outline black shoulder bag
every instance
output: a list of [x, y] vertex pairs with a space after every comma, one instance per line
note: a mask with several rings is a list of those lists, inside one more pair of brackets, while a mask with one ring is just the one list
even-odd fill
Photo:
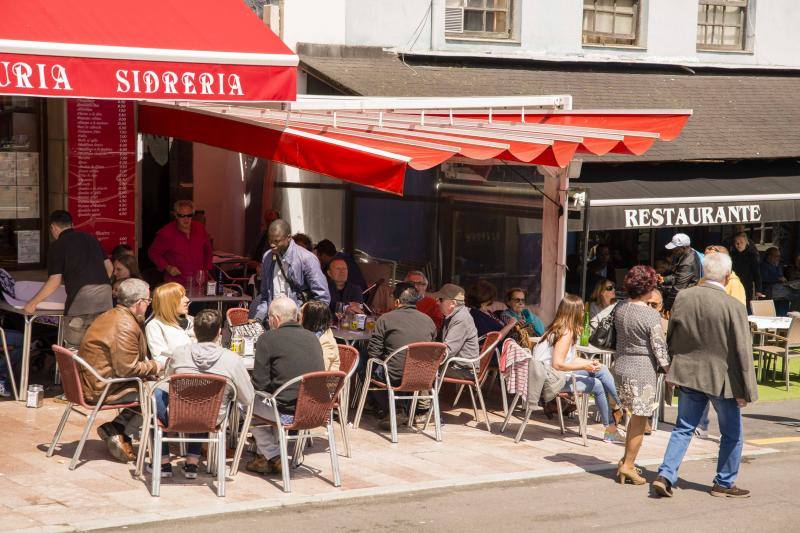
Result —
[[616, 345], [616, 334], [614, 322], [616, 310], [616, 304], [615, 306], [608, 315], [599, 322], [595, 330], [589, 340], [590, 344], [598, 348], [605, 349], [615, 349]]
[[284, 278], [292, 290], [303, 304], [315, 299], [314, 294], [311, 290], [304, 290], [299, 287], [290, 276], [288, 276], [283, 267], [282, 260], [278, 255], [273, 253], [273, 256]]

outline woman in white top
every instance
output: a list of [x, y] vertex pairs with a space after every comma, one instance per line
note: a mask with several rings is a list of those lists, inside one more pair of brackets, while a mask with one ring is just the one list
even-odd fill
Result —
[[[621, 442], [625, 440], [618, 434], [616, 422], [621, 416], [620, 402], [613, 377], [607, 367], [596, 361], [588, 360], [577, 356], [575, 345], [583, 326], [584, 304], [580, 297], [568, 293], [559, 305], [556, 315], [552, 323], [545, 331], [541, 341], [536, 347], [533, 354], [535, 359], [549, 364], [557, 371], [572, 373], [576, 378], [577, 392], [587, 392], [593, 395], [603, 424], [605, 427], [604, 442]], [[617, 407], [612, 418], [608, 401], [608, 395], [613, 399]], [[571, 380], [567, 380], [564, 390], [573, 393]]]
[[610, 280], [606, 279], [602, 279], [597, 282], [593, 290], [590, 301], [590, 318], [594, 319], [598, 313], [615, 303], [616, 299], [615, 284]]
[[146, 325], [145, 332], [151, 357], [165, 365], [175, 348], [194, 343], [193, 318], [187, 314], [190, 301], [186, 295], [184, 287], [178, 283], [170, 282], [157, 287], [154, 292], [152, 301], [153, 315]]

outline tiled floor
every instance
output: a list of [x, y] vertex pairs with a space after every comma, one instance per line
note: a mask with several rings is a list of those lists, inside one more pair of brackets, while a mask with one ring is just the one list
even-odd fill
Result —
[[[30, 528], [58, 530], [84, 529], [273, 506], [468, 484], [608, 468], [619, 460], [623, 446], [603, 443], [599, 438], [599, 425], [591, 424], [588, 448], [574, 432], [562, 437], [556, 425], [537, 412], [520, 445], [512, 441], [519, 423], [513, 421], [505, 434], [498, 434], [502, 419], [492, 414], [493, 434], [476, 427], [468, 410], [446, 411], [442, 443], [437, 443], [430, 435], [408, 430], [401, 431], [398, 444], [394, 445], [366, 419], [359, 430], [351, 432], [353, 458], [345, 459], [341, 439], [337, 429], [342, 487], [334, 488], [325, 440], [319, 439], [307, 454], [304, 465], [292, 473], [293, 494], [284, 494], [279, 479], [256, 476], [244, 471], [244, 459], [239, 475], [227, 484], [227, 497], [217, 498], [209, 476], [202, 472], [197, 480], [186, 481], [175, 467], [176, 477], [162, 483], [161, 498], [151, 498], [145, 480], [133, 478], [133, 466], [111, 461], [103, 444], [93, 430], [83, 452], [83, 461], [75, 471], [68, 471], [69, 456], [74, 452], [85, 418], [73, 414], [63, 436], [63, 445], [51, 459], [44, 455], [64, 406], [47, 399], [40, 409], [28, 409], [22, 404], [10, 401], [0, 403], [0, 497], [0, 531]], [[646, 439], [638, 461], [644, 465], [658, 463], [670, 434], [659, 430]], [[689, 458], [716, 454], [716, 442], [695, 440], [690, 449]], [[763, 451], [748, 445], [745, 453], [759, 453]]]

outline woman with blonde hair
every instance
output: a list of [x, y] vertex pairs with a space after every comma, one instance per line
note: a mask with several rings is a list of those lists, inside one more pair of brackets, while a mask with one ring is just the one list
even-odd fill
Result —
[[153, 315], [146, 325], [145, 332], [151, 354], [154, 359], [165, 364], [172, 354], [175, 348], [194, 343], [193, 318], [187, 314], [190, 301], [183, 286], [172, 281], [159, 286], [154, 290], [152, 303]]
[[593, 318], [604, 309], [612, 305], [616, 302], [616, 296], [615, 285], [611, 280], [605, 279], [601, 279], [596, 284], [593, 290], [590, 300], [590, 318]]
[[[576, 378], [577, 391], [572, 391], [572, 380], [567, 380], [563, 391], [572, 392], [585, 392], [593, 395], [603, 424], [605, 428], [603, 440], [607, 442], [620, 442], [624, 440], [617, 431], [617, 422], [621, 417], [620, 403], [613, 377], [607, 367], [596, 361], [584, 359], [578, 356], [575, 347], [583, 326], [584, 303], [581, 298], [567, 293], [560, 303], [553, 321], [545, 331], [541, 340], [534, 350], [533, 357], [537, 360], [550, 365], [557, 371], [572, 373]], [[616, 404], [613, 417], [609, 406], [608, 395]]]

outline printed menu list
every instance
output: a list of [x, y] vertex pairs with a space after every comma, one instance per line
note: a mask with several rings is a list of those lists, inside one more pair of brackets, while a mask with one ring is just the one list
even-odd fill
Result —
[[136, 184], [135, 175], [136, 153], [133, 103], [126, 101], [72, 99], [67, 102], [69, 169], [68, 208], [73, 217], [76, 228], [95, 235], [107, 254], [116, 244], [127, 243], [135, 248], [135, 204]]

